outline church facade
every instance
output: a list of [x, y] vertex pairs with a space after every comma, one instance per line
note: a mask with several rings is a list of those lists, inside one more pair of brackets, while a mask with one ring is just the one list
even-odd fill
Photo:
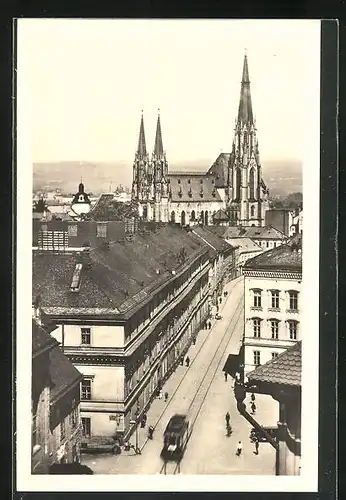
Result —
[[247, 56], [245, 54], [239, 106], [231, 153], [221, 153], [206, 173], [178, 172], [170, 172], [163, 145], [160, 116], [158, 116], [154, 149], [150, 159], [146, 145], [143, 113], [141, 119], [138, 145], [133, 166], [132, 201], [137, 204], [140, 216], [145, 220], [160, 222], [176, 222], [183, 226], [199, 224], [210, 225], [221, 219], [230, 225], [253, 226], [263, 226], [265, 222], [265, 212], [269, 208], [268, 199], [269, 192], [263, 180], [256, 127], [252, 107]]

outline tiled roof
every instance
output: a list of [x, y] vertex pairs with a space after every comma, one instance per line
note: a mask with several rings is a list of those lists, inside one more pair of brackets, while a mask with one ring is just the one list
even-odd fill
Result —
[[[73, 308], [94, 308], [119, 309], [122, 313], [126, 308], [130, 309], [143, 301], [148, 294], [172, 278], [171, 270], [178, 272], [190, 261], [209, 250], [208, 246], [195, 235], [173, 225], [167, 225], [151, 231], [147, 230], [134, 235], [132, 240], [114, 241], [109, 241], [109, 249], [103, 246], [99, 246], [90, 249], [91, 267], [83, 266], [79, 291], [75, 292], [70, 292], [71, 282], [76, 266], [80, 259], [76, 253], [53, 253], [35, 251], [33, 259], [33, 297], [40, 296], [40, 303], [42, 308], [52, 307]], [[185, 262], [180, 261], [180, 253], [184, 247], [186, 255]]]
[[208, 226], [208, 230], [212, 232], [218, 236], [225, 239], [225, 235], [228, 228], [227, 226], [220, 226], [217, 225], [213, 226]]
[[82, 378], [81, 374], [73, 365], [69, 360], [63, 353], [60, 347], [55, 347], [50, 353], [50, 359], [49, 372], [52, 384], [51, 387], [51, 401], [54, 401], [65, 389], [69, 387], [75, 383], [79, 383]]
[[215, 178], [215, 185], [217, 188], [226, 187], [228, 179], [228, 162], [229, 164], [231, 153], [220, 153], [219, 155], [208, 171], [208, 175], [213, 175]]
[[301, 386], [302, 356], [301, 358], [301, 341], [282, 353], [278, 357], [273, 359], [251, 372], [247, 376], [249, 381], [254, 383], [258, 382], [274, 384], [278, 384], [299, 387]]
[[213, 217], [213, 219], [215, 222], [222, 221], [229, 221], [229, 217], [225, 211], [226, 210], [219, 209]]
[[302, 272], [302, 250], [301, 243], [296, 243], [300, 241], [298, 239], [290, 243], [283, 244], [280, 246], [264, 252], [259, 255], [254, 257], [246, 262], [244, 269], [269, 269], [292, 270], [299, 272]]
[[240, 248], [240, 252], [252, 252], [257, 251], [261, 252], [262, 248], [250, 238], [240, 237], [238, 238], [227, 238], [227, 240], [232, 246]]
[[206, 241], [215, 249], [220, 252], [226, 252], [232, 250], [232, 245], [227, 242], [221, 237], [217, 235], [204, 226], [193, 226], [193, 232]]
[[244, 236], [247, 237], [254, 239], [277, 239], [279, 240], [286, 239], [286, 235], [281, 231], [273, 227], [269, 226], [266, 226], [262, 227], [247, 227]]
[[32, 353], [33, 357], [40, 353], [42, 351], [48, 349], [52, 349], [59, 344], [54, 338], [50, 336], [47, 330], [44, 326], [39, 325], [33, 318], [32, 320]]
[[191, 174], [183, 172], [174, 174], [169, 173], [167, 177], [170, 187], [171, 200], [174, 202], [208, 202], [213, 201], [220, 202], [222, 201], [216, 188], [213, 176], [209, 176], [205, 174]]
[[242, 237], [254, 239], [263, 239], [278, 240], [287, 239], [286, 235], [282, 232], [270, 226], [257, 227], [253, 226], [248, 227], [236, 226], [229, 226], [225, 234], [225, 238], [229, 239], [234, 238]]

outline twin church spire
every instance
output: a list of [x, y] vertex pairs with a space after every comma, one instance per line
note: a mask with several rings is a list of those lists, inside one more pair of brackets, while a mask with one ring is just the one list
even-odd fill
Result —
[[[160, 118], [160, 114], [158, 114], [156, 132], [154, 148], [153, 153], [158, 159], [164, 156], [164, 151], [163, 147], [162, 134]], [[138, 146], [137, 151], [137, 155], [141, 157], [147, 156], [147, 152], [145, 134], [144, 123], [143, 110], [142, 112], [140, 126]]]

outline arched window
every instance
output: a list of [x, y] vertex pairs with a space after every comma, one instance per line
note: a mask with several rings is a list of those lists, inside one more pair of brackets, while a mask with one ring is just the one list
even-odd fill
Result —
[[241, 172], [240, 168], [237, 168], [236, 171], [236, 199], [239, 200], [240, 200], [241, 194]]
[[192, 210], [190, 218], [191, 221], [195, 221], [196, 215], [194, 210]]
[[250, 213], [251, 213], [251, 217], [253, 217], [255, 214], [255, 207], [253, 206], [251, 206]]
[[186, 225], [186, 215], [184, 209], [181, 214], [181, 225], [184, 226]]
[[249, 179], [250, 195], [250, 199], [255, 199], [255, 169], [251, 167]]
[[208, 211], [205, 211], [205, 217], [204, 215], [205, 219], [205, 225], [208, 225]]
[[171, 214], [171, 222], [175, 223], [175, 211], [172, 211]]
[[204, 223], [204, 211], [201, 211], [200, 220], [203, 225]]

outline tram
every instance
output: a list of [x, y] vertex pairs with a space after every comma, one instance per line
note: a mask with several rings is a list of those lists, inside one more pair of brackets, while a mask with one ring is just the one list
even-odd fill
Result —
[[163, 448], [161, 452], [161, 457], [165, 460], [180, 460], [184, 453], [186, 446], [188, 438], [189, 432], [189, 423], [185, 415], [175, 414], [169, 421], [164, 432], [164, 443]]

